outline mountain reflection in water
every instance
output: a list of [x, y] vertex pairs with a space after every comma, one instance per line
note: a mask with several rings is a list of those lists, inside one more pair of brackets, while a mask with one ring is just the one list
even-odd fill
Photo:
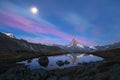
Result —
[[[91, 62], [102, 61], [103, 59], [103, 58], [89, 54], [85, 54], [75, 53], [71, 53], [69, 54], [54, 56], [49, 56], [47, 57], [49, 61], [48, 65], [45, 67], [41, 65], [40, 65], [38, 61], [39, 61], [39, 58], [36, 58], [32, 59], [32, 60], [29, 64], [27, 60], [19, 62], [17, 63], [22, 63], [26, 65], [32, 69], [39, 69], [40, 68], [48, 70], [59, 68], [65, 68], [73, 66], [77, 66], [79, 62], [80, 63], [86, 63]], [[61, 62], [67, 62], [65, 61], [69, 62], [69, 64], [65, 64], [61, 66], [60, 67], [57, 63], [58, 61]]]

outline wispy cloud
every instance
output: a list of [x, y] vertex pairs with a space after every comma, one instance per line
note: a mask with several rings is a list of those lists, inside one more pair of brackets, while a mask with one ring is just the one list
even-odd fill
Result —
[[78, 15], [75, 13], [70, 12], [70, 14], [69, 12], [67, 16], [64, 16], [64, 20], [66, 21], [73, 26], [74, 26], [75, 30], [80, 32], [84, 32], [90, 28], [94, 27], [93, 26], [93, 25], [89, 23], [91, 22], [89, 22], [82, 17]]
[[[44, 20], [36, 18], [34, 18], [30, 16], [26, 16], [22, 15], [19, 13], [14, 12], [14, 10], [0, 10], [0, 22], [4, 24], [9, 26], [10, 27], [16, 28], [27, 32], [31, 34], [31, 33], [34, 34], [42, 34], [40, 33], [45, 34], [51, 34], [61, 38], [65, 40], [66, 40], [70, 41], [73, 37], [74, 39], [74, 36], [68, 34], [59, 30], [58, 30], [56, 26]], [[79, 42], [85, 44], [90, 44], [91, 42], [84, 39], [76, 38], [78, 41]], [[31, 37], [31, 39], [29, 38], [30, 41], [34, 41], [39, 42], [37, 41], [44, 42], [41, 40], [33, 40]], [[49, 40], [46, 40], [46, 42], [48, 41], [49, 43]]]
[[93, 23], [83, 17], [73, 12], [70, 13], [69, 12], [67, 16], [64, 16], [64, 20], [68, 23], [72, 25], [76, 32], [82, 33], [80, 34], [85, 36], [86, 33], [88, 35], [89, 33], [89, 36], [93, 37], [91, 38], [96, 38], [100, 36], [101, 36], [101, 35], [103, 31], [101, 26], [99, 25], [91, 24]]

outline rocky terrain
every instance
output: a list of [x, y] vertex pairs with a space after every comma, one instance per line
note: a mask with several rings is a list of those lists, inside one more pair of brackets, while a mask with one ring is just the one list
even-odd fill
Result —
[[115, 63], [109, 62], [110, 63], [102, 62], [91, 63], [93, 62], [89, 63], [79, 64], [78, 66], [69, 68], [61, 69], [59, 69], [48, 71], [42, 69], [30, 70], [27, 66], [21, 65], [17, 65], [14, 67], [10, 68], [6, 71], [4, 73], [0, 74], [0, 80], [120, 80], [120, 65], [119, 63]]

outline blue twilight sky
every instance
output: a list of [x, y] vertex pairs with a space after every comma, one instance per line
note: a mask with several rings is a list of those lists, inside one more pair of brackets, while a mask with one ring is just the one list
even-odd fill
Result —
[[[15, 34], [16, 37], [25, 39], [31, 42], [40, 43], [59, 44], [63, 44], [63, 45], [67, 44], [74, 38], [79, 42], [86, 45], [103, 45], [120, 41], [120, 34], [119, 36], [120, 30], [120, 0], [0, 0], [0, 32], [6, 32]], [[32, 7], [36, 7], [38, 9], [38, 13], [37, 14], [33, 14], [30, 10]]]

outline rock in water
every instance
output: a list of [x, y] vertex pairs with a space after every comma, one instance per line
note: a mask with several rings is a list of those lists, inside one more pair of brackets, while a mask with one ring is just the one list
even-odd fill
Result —
[[64, 64], [70, 64], [70, 62], [66, 60], [65, 60]]
[[27, 62], [30, 63], [33, 61], [30, 59], [28, 59]]
[[40, 57], [38, 61], [38, 63], [42, 66], [47, 67], [49, 63], [48, 57]]
[[64, 62], [60, 60], [59, 59], [56, 63], [57, 65], [62, 66], [64, 65]]

